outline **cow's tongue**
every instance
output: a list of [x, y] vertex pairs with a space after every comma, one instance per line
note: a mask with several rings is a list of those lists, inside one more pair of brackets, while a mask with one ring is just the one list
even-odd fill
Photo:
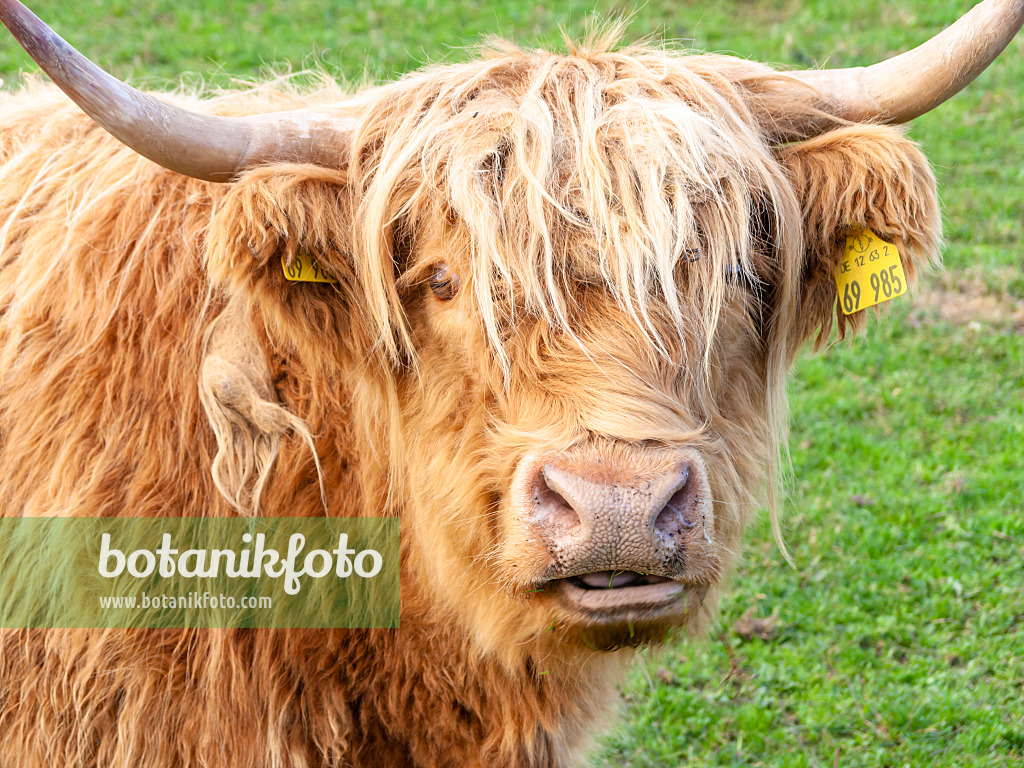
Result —
[[640, 574], [630, 571], [602, 571], [578, 575], [579, 580], [591, 588], [603, 588], [607, 589], [628, 586], [640, 579]]

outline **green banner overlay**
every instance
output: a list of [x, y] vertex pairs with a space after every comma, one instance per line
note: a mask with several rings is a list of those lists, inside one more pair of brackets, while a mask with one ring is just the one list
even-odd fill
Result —
[[394, 628], [399, 622], [399, 527], [397, 518], [0, 518], [0, 628]]

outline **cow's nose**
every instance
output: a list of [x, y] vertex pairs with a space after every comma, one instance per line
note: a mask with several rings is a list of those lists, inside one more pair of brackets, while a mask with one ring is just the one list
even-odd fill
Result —
[[695, 459], [674, 462], [662, 471], [628, 474], [610, 473], [607, 465], [596, 462], [592, 465], [550, 459], [537, 467], [533, 487], [531, 522], [559, 564], [558, 570], [572, 575], [607, 570], [633, 571], [675, 577], [685, 570], [687, 549], [692, 550], [696, 538], [711, 544], [710, 503], [707, 478], [703, 463]]
[[548, 492], [540, 495], [540, 511], [589, 531], [606, 529], [610, 532], [634, 528], [648, 532], [666, 544], [680, 532], [695, 527], [700, 517], [696, 510], [699, 501], [698, 482], [690, 483], [691, 474], [697, 472], [689, 463], [653, 479], [632, 482], [595, 482], [556, 464], [549, 463], [542, 466], [541, 473]]

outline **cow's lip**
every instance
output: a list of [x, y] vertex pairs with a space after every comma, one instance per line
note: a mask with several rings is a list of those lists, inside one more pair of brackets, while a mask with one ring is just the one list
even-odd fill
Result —
[[567, 578], [576, 586], [585, 590], [608, 590], [629, 589], [672, 581], [667, 577], [627, 570], [604, 570], [604, 571], [585, 573], [572, 576]]
[[615, 614], [623, 611], [654, 610], [671, 605], [688, 592], [697, 592], [698, 598], [706, 589], [664, 577], [628, 571], [604, 571], [576, 575], [548, 582], [548, 591], [567, 607], [593, 614]]

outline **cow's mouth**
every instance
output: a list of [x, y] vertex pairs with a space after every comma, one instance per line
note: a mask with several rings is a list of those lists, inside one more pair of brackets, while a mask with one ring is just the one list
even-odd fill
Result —
[[637, 587], [670, 582], [671, 580], [665, 577], [640, 573], [633, 571], [607, 570], [571, 576], [567, 579], [575, 586], [587, 590], [633, 589]]
[[692, 592], [698, 601], [703, 591], [666, 577], [623, 570], [608, 570], [575, 575], [549, 582], [549, 592], [567, 607], [591, 614], [602, 614], [608, 616], [625, 612], [656, 612], [679, 601]]
[[604, 570], [569, 575], [550, 580], [542, 588], [548, 606], [555, 611], [553, 627], [559, 627], [591, 650], [608, 651], [620, 648], [661, 644], [675, 627], [695, 628], [700, 622], [705, 598], [714, 583], [700, 580], [691, 575], [684, 575], [676, 578], [627, 570]]

